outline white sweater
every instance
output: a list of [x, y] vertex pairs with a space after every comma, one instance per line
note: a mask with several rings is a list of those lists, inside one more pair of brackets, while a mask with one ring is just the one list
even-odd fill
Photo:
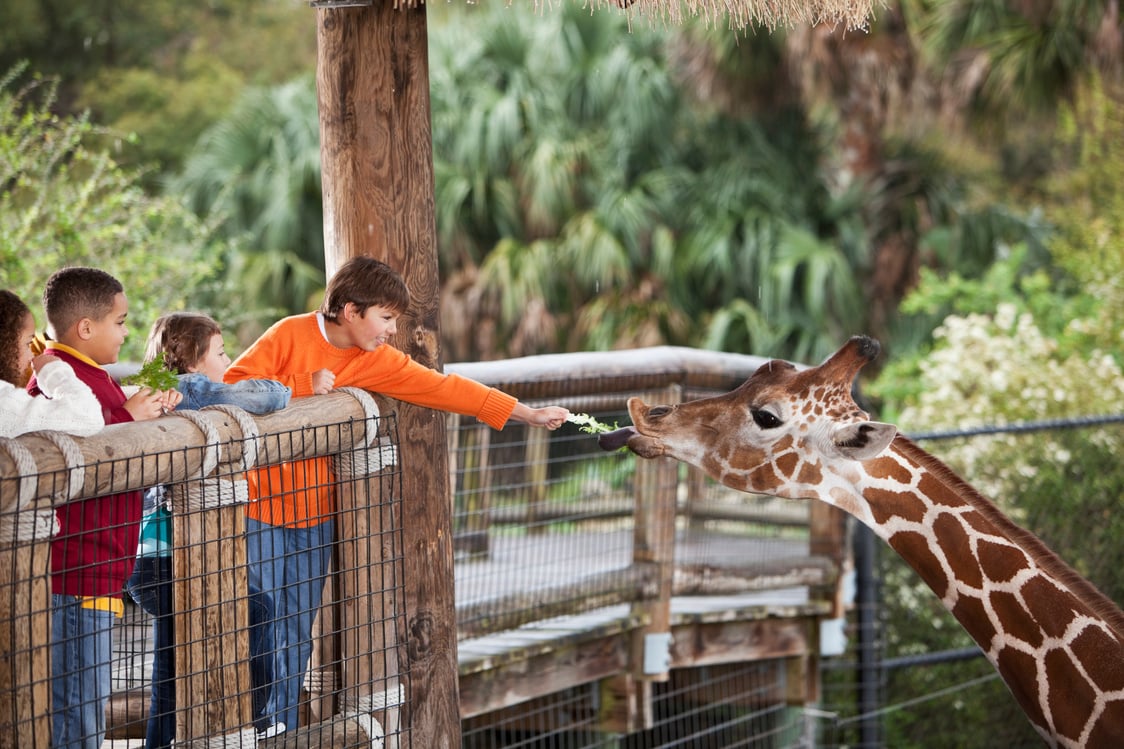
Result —
[[0, 437], [11, 437], [42, 430], [52, 430], [83, 436], [94, 434], [104, 427], [101, 405], [87, 385], [79, 380], [70, 366], [66, 362], [56, 361], [48, 364], [37, 372], [37, 381], [48, 398], [30, 395], [25, 389], [16, 387], [4, 380], [0, 380]]

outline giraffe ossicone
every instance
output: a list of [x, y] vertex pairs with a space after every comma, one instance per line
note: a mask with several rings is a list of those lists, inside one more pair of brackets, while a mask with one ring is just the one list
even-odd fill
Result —
[[1054, 747], [1124, 748], [1124, 612], [1026, 530], [1019, 527], [945, 465], [900, 434], [893, 425], [871, 421], [851, 396], [860, 369], [878, 355], [881, 346], [871, 337], [854, 337], [818, 367], [802, 369], [778, 359], [761, 366], [745, 383], [729, 393], [670, 406], [652, 406], [632, 397], [627, 404], [633, 425], [598, 437], [603, 449], [626, 447], [642, 458], [666, 457], [695, 465], [722, 484], [738, 490], [795, 499], [821, 500], [846, 511], [870, 527], [912, 566], [981, 647], [1047, 744]]

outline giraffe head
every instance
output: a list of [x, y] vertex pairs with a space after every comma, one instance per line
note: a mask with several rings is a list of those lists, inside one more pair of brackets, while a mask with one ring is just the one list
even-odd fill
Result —
[[700, 467], [716, 480], [735, 489], [792, 498], [817, 498], [831, 501], [832, 476], [845, 474], [855, 463], [874, 458], [886, 448], [897, 434], [894, 426], [869, 420], [869, 415], [857, 406], [851, 394], [854, 380], [861, 368], [879, 354], [879, 342], [869, 337], [854, 337], [820, 366], [802, 370], [785, 361], [773, 360], [763, 365], [743, 384], [727, 394], [670, 406], [651, 406], [634, 397], [627, 404], [634, 425], [602, 436], [598, 442], [606, 450], [625, 446], [643, 458], [670, 457]]

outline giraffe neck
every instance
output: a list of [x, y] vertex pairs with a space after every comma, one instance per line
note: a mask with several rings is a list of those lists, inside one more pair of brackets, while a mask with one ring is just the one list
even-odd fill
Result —
[[1037, 729], [1052, 746], [1120, 745], [1124, 732], [1124, 613], [1029, 533], [1020, 528], [939, 461], [903, 437], [898, 437], [883, 455], [863, 464], [864, 474], [850, 491], [835, 489], [828, 501], [857, 516], [901, 555], [941, 599], [993, 663]]

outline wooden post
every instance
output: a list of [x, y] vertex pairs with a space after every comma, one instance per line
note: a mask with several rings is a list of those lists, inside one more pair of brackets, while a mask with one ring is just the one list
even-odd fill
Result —
[[686, 465], [686, 501], [684, 510], [687, 520], [689, 533], [705, 533], [705, 521], [700, 519], [696, 512], [698, 505], [706, 499], [706, 493], [709, 479], [703, 470], [695, 466]]
[[831, 559], [838, 573], [833, 578], [831, 585], [820, 589], [816, 597], [825, 598], [832, 603], [832, 617], [838, 618], [844, 616], [848, 603], [843, 600], [845, 575], [842, 573], [849, 567], [848, 558], [849, 552], [848, 535], [849, 515], [842, 510], [822, 502], [811, 502], [809, 509], [809, 554], [813, 556], [822, 556]]
[[[633, 674], [638, 680], [665, 681], [669, 678], [668, 664], [670, 657], [670, 606], [673, 584], [676, 520], [677, 484], [679, 462], [660, 457], [654, 460], [637, 460], [635, 483], [636, 502], [633, 557], [635, 565], [652, 565], [656, 567], [657, 593], [655, 598], [634, 604], [634, 609], [647, 614], [650, 623], [636, 632], [633, 644]], [[659, 395], [657, 402], [671, 404], [681, 402], [681, 388], [673, 385]], [[651, 712], [648, 706], [637, 711], [646, 728], [650, 728]], [[650, 696], [650, 691], [642, 690], [637, 694]]]
[[[365, 255], [383, 259], [403, 275], [414, 298], [410, 308], [400, 321], [395, 345], [424, 365], [440, 369], [439, 330], [439, 283], [436, 243], [426, 15], [425, 6], [396, 8], [385, 0], [367, 8], [318, 9], [318, 100], [320, 119], [326, 265], [329, 274], [350, 257]], [[408, 699], [403, 717], [415, 746], [457, 747], [461, 745], [453, 584], [453, 547], [444, 413], [402, 404], [397, 406], [403, 476], [402, 513], [408, 660]]]
[[337, 553], [340, 599], [338, 603], [341, 683], [340, 700], [342, 713], [365, 722], [370, 740], [383, 740], [387, 749], [399, 747], [400, 718], [399, 713], [403, 698], [399, 664], [398, 629], [403, 611], [401, 569], [400, 524], [395, 517], [401, 498], [397, 493], [399, 473], [380, 477], [381, 470], [393, 464], [393, 451], [382, 450], [377, 444], [371, 448], [358, 447], [337, 457], [336, 468], [340, 491], [337, 519]]
[[3, 439], [8, 452], [25, 466], [20, 479], [2, 482], [5, 505], [0, 511], [0, 649], [0, 748], [11, 749], [49, 745], [51, 732], [50, 597], [50, 540], [56, 529], [54, 509], [25, 509], [26, 496], [24, 489], [35, 483], [36, 470], [27, 450], [13, 440]]
[[173, 615], [175, 643], [177, 745], [212, 747], [211, 737], [218, 736], [253, 747], [256, 740], [252, 712], [252, 686], [250, 676], [249, 620], [246, 546], [244, 534], [244, 510], [237, 498], [248, 496], [245, 479], [234, 481], [213, 476], [170, 486], [172, 507]]

